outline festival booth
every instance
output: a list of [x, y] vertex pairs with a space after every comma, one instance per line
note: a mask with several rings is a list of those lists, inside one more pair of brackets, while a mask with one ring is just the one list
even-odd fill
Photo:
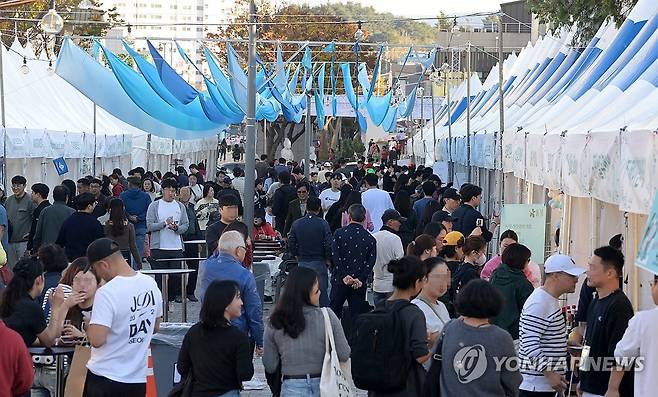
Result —
[[[424, 138], [426, 163], [453, 161], [456, 185], [463, 183], [470, 163], [472, 180], [484, 187], [483, 213], [498, 212], [500, 191], [504, 191], [503, 203], [543, 204], [547, 211], [545, 255], [558, 251], [572, 255], [579, 265], [585, 266], [594, 248], [606, 244], [612, 236], [621, 233], [624, 237], [623, 251], [626, 257], [624, 288], [637, 310], [653, 307], [649, 282], [654, 275], [635, 265], [638, 248], [657, 187], [658, 165], [657, 161], [658, 95], [658, 3], [651, 0], [640, 0], [621, 27], [616, 28], [613, 22], [605, 23], [585, 49], [575, 49], [570, 46], [572, 35], [569, 31], [545, 36], [503, 62], [504, 82], [505, 129], [502, 143], [498, 141], [500, 128], [498, 66], [494, 67], [480, 90], [471, 90], [470, 134], [467, 134], [466, 114], [458, 105], [467, 98], [462, 86], [451, 89], [451, 102], [442, 104], [434, 119], [437, 141], [432, 143], [432, 123], [416, 135], [416, 141]], [[505, 174], [503, 189], [496, 185], [496, 177], [501, 171]], [[448, 139], [447, 108], [452, 109], [450, 131], [452, 141]], [[555, 245], [556, 228], [560, 228], [560, 246]], [[577, 296], [570, 296], [569, 301], [577, 301]]]
[[[151, 150], [147, 150], [148, 133], [119, 120], [100, 107], [96, 106], [76, 89], [54, 73], [43, 53], [37, 58], [29, 44], [23, 48], [16, 39], [9, 49], [2, 46], [6, 128], [2, 130], [0, 149], [5, 159], [5, 171], [8, 181], [14, 175], [24, 175], [30, 184], [40, 182], [53, 186], [65, 179], [76, 180], [84, 175], [97, 174], [110, 174], [114, 168], [120, 168], [125, 172], [138, 165], [153, 164], [151, 169], [170, 170], [175, 158], [181, 159], [180, 166], [206, 159], [215, 167], [217, 137], [180, 142], [151, 136]], [[69, 171], [60, 176], [52, 160], [63, 158]]]

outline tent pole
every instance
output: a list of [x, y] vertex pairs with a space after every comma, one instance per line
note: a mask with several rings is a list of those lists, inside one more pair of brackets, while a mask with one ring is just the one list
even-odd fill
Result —
[[468, 182], [472, 182], [471, 157], [471, 129], [470, 125], [471, 113], [471, 85], [470, 81], [471, 73], [471, 45], [470, 40], [467, 44], [467, 110], [467, 118], [466, 122], [467, 126], [466, 128], [467, 132], [467, 178]]
[[94, 148], [92, 164], [92, 173], [95, 177], [96, 175], [96, 145], [97, 123], [97, 108], [95, 102], [93, 104], [93, 126], [94, 144]]
[[[7, 143], [6, 124], [4, 82], [3, 57], [3, 52], [4, 48], [0, 48], [0, 114], [3, 131], [3, 139], [4, 143], [3, 146], [2, 171], [2, 178], [3, 184], [6, 189], [7, 183], [7, 166], [6, 162], [7, 152], [6, 147]], [[0, 32], [0, 41], [3, 35]], [[5, 46], [0, 43], [1, 46]]]
[[503, 87], [504, 79], [503, 56], [503, 28], [502, 15], [498, 15], [498, 29], [499, 33], [498, 48], [498, 58], [499, 66], [498, 70], [499, 76], [499, 85], [498, 89], [499, 97], [499, 125], [498, 140], [499, 160], [499, 176], [498, 180], [500, 207], [499, 212], [501, 211], [505, 200], [504, 180], [503, 161], [503, 136], [505, 127], [504, 120], [504, 94]]
[[312, 138], [312, 133], [311, 110], [311, 96], [309, 91], [306, 95], [307, 99], [306, 118], [305, 122], [304, 141], [305, 146], [304, 149], [304, 174], [307, 180], [310, 181], [310, 149]]
[[434, 82], [431, 82], [430, 90], [431, 98], [432, 116], [431, 120], [432, 124], [433, 140], [433, 155], [432, 157], [436, 163], [436, 127], [435, 118], [434, 97]]
[[146, 169], [149, 170], [150, 170], [150, 162], [151, 148], [152, 134], [150, 133], [147, 134], [146, 151]]
[[248, 227], [250, 236], [253, 230], [255, 179], [255, 151], [256, 129], [256, 8], [254, 0], [250, 0], [249, 5], [249, 22], [248, 67], [247, 95], [248, 99], [246, 117], [246, 151], [245, 166], [244, 221]]

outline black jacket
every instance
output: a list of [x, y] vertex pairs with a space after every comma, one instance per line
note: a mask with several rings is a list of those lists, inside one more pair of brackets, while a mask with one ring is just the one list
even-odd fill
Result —
[[45, 208], [51, 205], [48, 200], [45, 200], [37, 206], [34, 210], [32, 214], [32, 221], [28, 239], [27, 244], [27, 249], [31, 251], [34, 247], [34, 239], [40, 214]]
[[488, 223], [482, 214], [478, 210], [467, 204], [463, 204], [452, 213], [453, 223], [453, 231], [459, 231], [465, 236], [469, 236], [476, 227], [476, 223], [478, 219], [483, 219], [482, 236], [486, 242], [491, 241], [493, 235], [488, 228]]
[[332, 255], [332, 244], [333, 238], [328, 224], [324, 219], [319, 216], [313, 215], [307, 215], [296, 220], [292, 224], [288, 241], [288, 246], [291, 254], [299, 258], [300, 261], [321, 261], [330, 260]]

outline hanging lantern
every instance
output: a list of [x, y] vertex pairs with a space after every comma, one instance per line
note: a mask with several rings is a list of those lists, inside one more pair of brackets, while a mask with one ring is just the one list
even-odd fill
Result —
[[63, 18], [60, 16], [54, 8], [52, 8], [44, 15], [39, 24], [40, 28], [46, 33], [51, 34], [57, 34], [61, 32], [63, 28], [64, 24]]

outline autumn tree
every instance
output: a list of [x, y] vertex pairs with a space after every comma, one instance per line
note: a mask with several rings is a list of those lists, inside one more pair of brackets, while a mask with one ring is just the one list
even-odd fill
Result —
[[610, 17], [618, 27], [622, 24], [631, 8], [636, 4], [638, 0], [583, 0], [575, 1], [553, 0], [528, 0], [528, 4], [532, 13], [536, 14], [541, 23], [551, 24], [552, 29], [556, 30], [575, 27], [576, 30], [572, 44], [583, 46], [587, 44], [594, 36], [602, 24]]
[[[331, 14], [329, 10], [322, 11], [316, 7], [289, 5], [276, 9], [269, 0], [257, 2], [258, 25], [257, 30], [258, 37], [257, 52], [264, 63], [272, 65], [276, 58], [276, 43], [262, 41], [294, 41], [298, 42], [313, 41], [328, 42], [332, 41], [349, 43], [354, 41], [354, 33], [357, 29], [356, 23], [348, 23], [341, 17]], [[265, 148], [269, 157], [273, 157], [285, 138], [289, 138], [293, 144], [305, 134], [305, 122], [298, 124], [286, 120], [281, 115], [275, 122], [267, 124]], [[236, 40], [248, 38], [248, 26], [243, 24], [248, 22], [248, 0], [238, 0], [233, 11], [233, 22], [238, 23], [221, 28], [218, 33], [209, 33], [207, 38]], [[352, 139], [357, 131], [355, 123], [348, 118], [339, 117], [335, 118], [329, 117], [320, 134], [321, 142], [339, 142], [343, 139]], [[337, 94], [344, 94], [341, 74], [338, 70], [340, 62], [352, 62], [352, 76], [355, 76], [354, 70], [355, 54], [352, 44], [336, 45], [334, 56], [337, 80]], [[359, 62], [365, 62], [369, 70], [373, 69], [378, 49], [376, 46], [361, 46], [359, 50]], [[331, 62], [332, 54], [323, 52], [323, 46], [312, 46], [313, 62]], [[301, 44], [280, 43], [284, 61], [301, 49]], [[232, 46], [242, 59], [243, 65], [246, 69], [248, 43], [233, 41]], [[218, 41], [211, 47], [221, 61], [226, 59], [226, 44]], [[303, 55], [303, 50], [291, 60], [290, 65], [297, 67]], [[325, 86], [328, 91], [331, 86], [329, 68], [328, 64], [325, 76]], [[364, 42], [369, 42], [369, 27], [363, 24]], [[339, 136], [333, 136], [337, 131]]]

